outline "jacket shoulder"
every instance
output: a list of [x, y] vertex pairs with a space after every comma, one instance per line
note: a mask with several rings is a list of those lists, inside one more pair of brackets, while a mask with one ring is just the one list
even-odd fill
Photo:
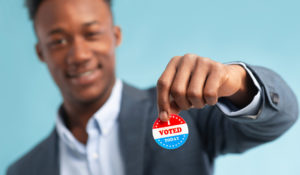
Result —
[[56, 152], [57, 148], [57, 140], [56, 131], [54, 130], [50, 135], [43, 140], [32, 149], [19, 159], [10, 165], [7, 170], [6, 175], [20, 175], [18, 174], [27, 175], [40, 174], [39, 172], [43, 166], [43, 169], [48, 166], [50, 162], [57, 162], [56, 160], [52, 160], [57, 157]]

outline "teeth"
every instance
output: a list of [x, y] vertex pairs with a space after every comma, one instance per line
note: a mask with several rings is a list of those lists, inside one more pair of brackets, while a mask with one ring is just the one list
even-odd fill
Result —
[[89, 71], [79, 74], [78, 77], [88, 76], [89, 75], [93, 73], [93, 70]]

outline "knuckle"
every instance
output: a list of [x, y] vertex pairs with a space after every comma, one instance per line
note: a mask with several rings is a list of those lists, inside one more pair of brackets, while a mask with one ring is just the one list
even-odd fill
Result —
[[168, 83], [169, 84], [167, 80], [160, 78], [157, 82], [157, 86], [159, 89], [163, 89], [168, 87]]
[[196, 54], [188, 53], [184, 55], [184, 57], [189, 58], [194, 58], [198, 56]]
[[223, 75], [223, 82], [227, 81], [230, 77], [228, 73], [226, 71]]
[[217, 98], [217, 92], [213, 90], [209, 89], [204, 91], [204, 95], [205, 99], [213, 99]]
[[224, 68], [223, 64], [219, 63], [220, 62], [215, 62], [214, 67], [214, 71], [216, 71], [222, 73], [224, 72]]
[[211, 59], [206, 57], [202, 57], [202, 60], [205, 62], [211, 62]]
[[200, 91], [192, 90], [188, 90], [187, 95], [188, 98], [194, 100], [203, 98], [202, 97], [202, 93], [201, 95]]
[[173, 56], [175, 57], [171, 58], [171, 62], [172, 62], [176, 61], [182, 57], [180, 56]]
[[177, 98], [179, 98], [185, 95], [185, 90], [184, 89], [179, 87], [174, 87], [176, 88], [172, 88], [171, 91], [172, 96], [176, 99]]
[[186, 54], [182, 57], [184, 58], [183, 61], [187, 62], [191, 62], [196, 61], [196, 60], [198, 56], [194, 54], [192, 54], [188, 53], [190, 54]]
[[211, 59], [210, 59], [206, 57], [199, 57], [199, 62], [202, 64], [211, 64]]

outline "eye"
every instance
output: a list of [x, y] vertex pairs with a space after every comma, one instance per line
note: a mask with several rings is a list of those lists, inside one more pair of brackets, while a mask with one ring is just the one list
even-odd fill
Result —
[[88, 39], [95, 40], [93, 39], [97, 39], [101, 36], [102, 32], [98, 31], [96, 32], [89, 32], [85, 33], [85, 37]]
[[90, 36], [94, 36], [99, 34], [99, 32], [89, 32], [85, 35]]
[[59, 45], [66, 44], [67, 43], [66, 39], [57, 39], [51, 42], [53, 45]]
[[65, 38], [61, 38], [59, 39], [54, 39], [51, 41], [50, 41], [48, 45], [51, 47], [53, 47], [62, 46], [67, 44], [67, 40]]

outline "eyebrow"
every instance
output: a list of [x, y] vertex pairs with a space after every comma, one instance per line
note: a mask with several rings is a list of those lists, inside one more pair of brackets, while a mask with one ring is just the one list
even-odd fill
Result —
[[58, 28], [54, 29], [49, 32], [48, 31], [48, 36], [55, 34], [61, 33], [65, 33], [65, 31], [61, 28]]
[[[54, 34], [65, 33], [65, 31], [61, 28], [58, 28], [54, 29], [49, 32], [48, 31], [48, 36], [50, 36]], [[97, 21], [90, 21], [92, 22], [88, 22], [82, 25], [85, 26], [83, 27], [87, 27], [95, 24], [101, 24]]]
[[82, 25], [85, 26], [83, 27], [87, 27], [95, 24], [101, 24], [97, 21], [90, 21], [92, 22], [88, 22]]

